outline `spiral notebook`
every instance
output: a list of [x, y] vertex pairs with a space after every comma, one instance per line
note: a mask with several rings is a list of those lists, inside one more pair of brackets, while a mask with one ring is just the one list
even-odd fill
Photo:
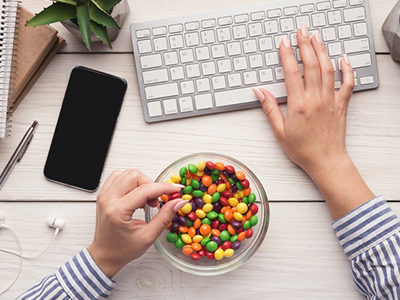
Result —
[[34, 14], [22, 6], [17, 4], [19, 0], [0, 0], [0, 7], [2, 8], [0, 22], [0, 139], [9, 136], [11, 129], [10, 122], [11, 115], [16, 109], [58, 51], [65, 42], [65, 40], [59, 36], [57, 30], [48, 25], [38, 26], [37, 27], [25, 26], [26, 22], [34, 16]]

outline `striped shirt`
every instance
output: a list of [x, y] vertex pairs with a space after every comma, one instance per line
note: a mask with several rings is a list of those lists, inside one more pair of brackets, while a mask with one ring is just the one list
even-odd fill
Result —
[[400, 299], [400, 219], [396, 216], [383, 197], [379, 196], [362, 205], [343, 217], [335, 221], [332, 226], [344, 251], [351, 263], [352, 274], [355, 283], [360, 292], [364, 295], [366, 299]]
[[87, 250], [88, 249], [84, 249], [64, 265], [58, 269], [56, 273], [46, 277], [30, 289], [18, 297], [17, 300], [40, 299], [50, 299], [54, 300], [58, 299], [62, 300], [71, 299], [76, 299], [80, 300], [87, 299], [108, 299], [108, 298], [116, 283], [106, 276], [97, 265]]
[[[354, 281], [361, 293], [368, 299], [400, 299], [400, 221], [382, 197], [378, 197], [366, 203], [334, 222], [332, 226], [351, 264]], [[56, 273], [45, 278], [16, 299], [28, 299], [64, 299], [107, 299], [116, 283], [107, 277], [96, 264], [86, 248], [59, 269]]]

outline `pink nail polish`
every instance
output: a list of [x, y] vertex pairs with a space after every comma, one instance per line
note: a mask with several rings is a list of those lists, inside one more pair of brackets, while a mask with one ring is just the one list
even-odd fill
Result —
[[185, 186], [180, 184], [173, 183], [174, 184], [170, 184], [172, 185], [180, 188], [185, 188]]
[[321, 36], [318, 30], [315, 34], [315, 39], [318, 44], [322, 44], [322, 41]]
[[176, 212], [178, 211], [188, 203], [188, 200], [183, 200], [181, 201], [174, 206], [173, 210]]
[[346, 64], [349, 65], [350, 65], [349, 60], [347, 54], [344, 54], [344, 57], [343, 57]]
[[254, 93], [257, 98], [261, 103], [265, 101], [265, 97], [264, 94], [258, 89], [254, 88], [252, 89]]
[[288, 48], [292, 47], [290, 45], [290, 43], [288, 39], [287, 36], [284, 36], [281, 43], [287, 48]]
[[308, 34], [307, 26], [304, 24], [302, 24], [301, 28], [301, 32], [304, 37], [309, 37], [309, 32]]

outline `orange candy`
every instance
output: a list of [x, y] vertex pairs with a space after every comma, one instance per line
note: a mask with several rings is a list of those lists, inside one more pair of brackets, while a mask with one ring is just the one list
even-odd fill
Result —
[[202, 247], [198, 242], [195, 242], [191, 244], [191, 248], [195, 251], [199, 251], [203, 248]]
[[200, 233], [204, 236], [208, 235], [211, 231], [211, 227], [207, 224], [202, 224], [204, 225], [201, 225], [200, 229]]
[[167, 230], [171, 228], [170, 227], [172, 223], [171, 221], [168, 226], [166, 228]]
[[247, 187], [249, 188], [244, 188], [243, 190], [244, 196], [248, 197], [251, 193], [251, 187]]
[[220, 162], [216, 162], [215, 164], [215, 168], [220, 171], [223, 171], [225, 169], [225, 165], [224, 164]]
[[185, 213], [184, 215], [181, 210], [178, 210], [177, 214], [181, 216], [185, 217]]
[[195, 229], [196, 229], [200, 228], [201, 224], [201, 220], [198, 218], [194, 221], [193, 226]]
[[239, 232], [237, 240], [241, 242], [245, 240], [246, 238], [246, 232], [244, 231], [240, 233]]
[[208, 194], [213, 195], [217, 190], [217, 185], [215, 184], [213, 184], [209, 186], [208, 189]]
[[192, 239], [196, 234], [196, 229], [194, 227], [190, 227], [188, 230], [188, 234]]
[[193, 251], [192, 247], [184, 247], [183, 249], [182, 247], [182, 252], [184, 255], [188, 255], [188, 256], [192, 254], [193, 252]]
[[231, 208], [231, 210], [232, 214], [236, 212], [237, 212], [237, 207], [235, 206]]
[[209, 188], [207, 187], [211, 186], [213, 181], [212, 180], [211, 176], [207, 175], [204, 175], [202, 178], [202, 183], [205, 187]]
[[217, 229], [212, 229], [211, 232], [212, 236], [216, 236], [219, 237], [220, 235], [220, 231]]
[[229, 206], [225, 206], [223, 207], [222, 208], [220, 211], [221, 214], [225, 214], [226, 211], [231, 209], [230, 208]]
[[228, 221], [228, 222], [232, 220], [233, 218], [233, 214], [231, 210], [229, 210], [231, 209], [227, 210], [224, 214], [226, 221]]
[[188, 231], [188, 230], [187, 226], [181, 226], [183, 225], [179, 226], [179, 232], [183, 233], [187, 233]]
[[227, 228], [227, 229], [230, 235], [231, 233], [232, 236], [236, 234], [236, 232], [232, 225], [230, 223]]
[[241, 181], [245, 179], [245, 174], [241, 171], [236, 171], [235, 176], [236, 174], [237, 179]]
[[192, 175], [192, 179], [196, 179], [194, 180], [200, 181], [200, 177], [194, 174]]
[[251, 211], [250, 210], [245, 214], [247, 215], [245, 215], [247, 220], [250, 220], [253, 215]]
[[164, 194], [160, 197], [161, 199], [164, 203], [167, 202], [168, 202], [169, 198], [169, 196], [165, 194]]
[[228, 181], [225, 182], [226, 186], [226, 189], [229, 190], [231, 189], [231, 183]]
[[222, 173], [220, 174], [219, 175], [219, 176], [222, 180], [227, 181], [228, 180], [227, 177], [225, 177]]

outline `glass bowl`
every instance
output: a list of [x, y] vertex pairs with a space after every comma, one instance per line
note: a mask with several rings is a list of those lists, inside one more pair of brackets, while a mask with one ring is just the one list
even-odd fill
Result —
[[[266, 235], [269, 223], [269, 206], [266, 193], [262, 185], [254, 173], [243, 164], [235, 159], [225, 155], [214, 153], [196, 153], [181, 158], [171, 164], [157, 177], [156, 182], [166, 182], [173, 175], [179, 174], [179, 170], [184, 166], [186, 167], [190, 164], [197, 165], [201, 161], [222, 162], [225, 166], [230, 165], [234, 167], [236, 171], [242, 171], [250, 183], [251, 190], [256, 196], [255, 202], [258, 207], [257, 218], [258, 216], [258, 223], [252, 227], [253, 231], [253, 235], [250, 239], [245, 239], [231, 257], [224, 257], [220, 260], [215, 259], [211, 260], [206, 257], [201, 257], [201, 259], [196, 261], [192, 260], [189, 256], [183, 254], [181, 249], [176, 248], [173, 243], [169, 243], [165, 238], [169, 230], [164, 230], [160, 237], [155, 241], [154, 246], [166, 261], [181, 270], [191, 274], [207, 276], [218, 275], [231, 271], [237, 268], [247, 261], [255, 253], [262, 243]], [[148, 223], [157, 213], [159, 208], [153, 208], [146, 205], [145, 219]]]

